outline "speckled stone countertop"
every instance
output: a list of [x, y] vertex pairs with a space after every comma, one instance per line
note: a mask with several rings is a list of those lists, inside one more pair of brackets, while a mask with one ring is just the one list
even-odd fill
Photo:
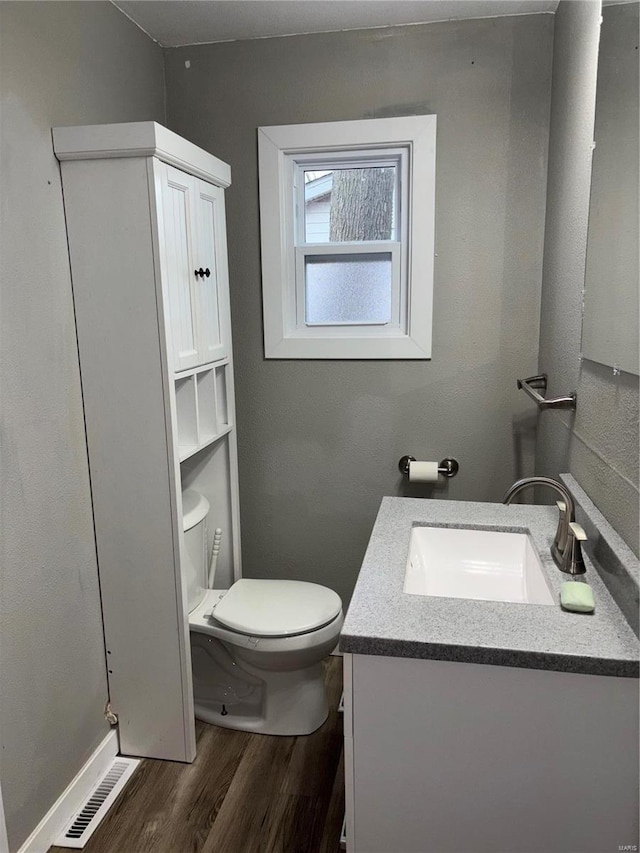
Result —
[[586, 574], [581, 576], [593, 589], [596, 607], [594, 614], [570, 613], [555, 606], [413, 595], [402, 592], [411, 530], [416, 525], [481, 528], [530, 533], [553, 592], [558, 597], [561, 583], [570, 577], [558, 570], [549, 554], [559, 516], [555, 507], [385, 497], [381, 504], [341, 634], [340, 650], [350, 653], [458, 661], [592, 674], [637, 677], [640, 646], [637, 638], [585, 551]]

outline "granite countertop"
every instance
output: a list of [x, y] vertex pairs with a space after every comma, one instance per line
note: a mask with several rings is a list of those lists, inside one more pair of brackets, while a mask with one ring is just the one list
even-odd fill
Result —
[[638, 677], [639, 640], [601, 578], [590, 555], [585, 549], [586, 574], [581, 576], [593, 589], [596, 605], [594, 614], [569, 613], [556, 606], [413, 595], [402, 592], [411, 528], [416, 525], [483, 528], [530, 533], [553, 592], [558, 597], [561, 583], [570, 577], [557, 569], [549, 553], [559, 517], [556, 507], [384, 497], [381, 504], [341, 634], [340, 649], [349, 653], [457, 661], [614, 676]]

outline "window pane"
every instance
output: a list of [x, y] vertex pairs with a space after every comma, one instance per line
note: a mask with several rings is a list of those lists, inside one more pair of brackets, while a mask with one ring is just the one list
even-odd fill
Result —
[[337, 169], [330, 171], [304, 170], [305, 192], [305, 242], [310, 243], [345, 242], [395, 239], [396, 218], [395, 211], [397, 168], [393, 165], [384, 167]]
[[345, 255], [327, 255], [305, 258], [305, 322], [310, 325], [353, 324], [382, 324], [390, 322], [392, 302], [392, 253]]

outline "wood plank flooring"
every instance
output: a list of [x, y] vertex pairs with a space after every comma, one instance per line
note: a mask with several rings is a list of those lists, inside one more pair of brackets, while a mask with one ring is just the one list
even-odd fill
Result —
[[[227, 730], [196, 721], [197, 759], [190, 765], [146, 759], [142, 763], [111, 810], [84, 848], [85, 853], [338, 853], [340, 832], [344, 815], [344, 781], [342, 715], [336, 712], [342, 689], [342, 657], [333, 656], [325, 664], [330, 710], [328, 719], [318, 731], [306, 737], [277, 737]], [[65, 853], [66, 848], [52, 847], [48, 853]]]

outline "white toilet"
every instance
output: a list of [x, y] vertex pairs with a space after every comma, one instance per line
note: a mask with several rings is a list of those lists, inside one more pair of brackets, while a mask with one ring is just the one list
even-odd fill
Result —
[[184, 534], [195, 710], [196, 718], [224, 727], [276, 735], [298, 735], [312, 733], [326, 720], [328, 711], [321, 661], [335, 648], [343, 620], [341, 600], [334, 591], [317, 584], [286, 580], [239, 579], [229, 590], [208, 589], [208, 577], [206, 522], [209, 506], [207, 499], [192, 490], [183, 491]]

